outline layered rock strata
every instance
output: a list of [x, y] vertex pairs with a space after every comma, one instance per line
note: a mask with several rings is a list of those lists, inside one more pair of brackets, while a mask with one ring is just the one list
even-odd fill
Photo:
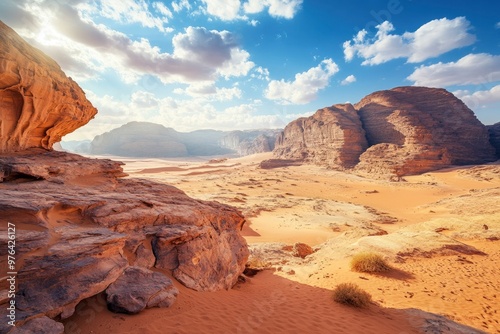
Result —
[[49, 149], [65, 135], [84, 125], [93, 118], [97, 111], [85, 97], [85, 93], [71, 78], [67, 77], [56, 62], [37, 49], [32, 47], [21, 38], [10, 28], [0, 21], [0, 152], [17, 151], [34, 147]]
[[[213, 291], [232, 288], [243, 271], [248, 255], [246, 242], [239, 232], [245, 220], [238, 210], [223, 204], [192, 199], [174, 187], [145, 180], [120, 178], [123, 174], [119, 163], [108, 160], [87, 159], [65, 152], [18, 153], [0, 157], [0, 167], [3, 177], [0, 186], [0, 217], [2, 229], [10, 223], [15, 224], [17, 241], [18, 285], [16, 300], [18, 325], [41, 316], [66, 318], [72, 315], [80, 301], [103, 292], [111, 285], [129, 281], [131, 277], [150, 277], [155, 283], [150, 289], [143, 288], [145, 305], [129, 302], [135, 298], [119, 293], [125, 289], [108, 289], [111, 309], [134, 313], [148, 307], [167, 307], [175, 301], [176, 290], [162, 273], [151, 272], [147, 269], [152, 266], [174, 277], [187, 287], [200, 291]], [[1, 233], [0, 254], [3, 258], [8, 243], [7, 233]]]
[[[420, 87], [399, 87], [394, 89], [372, 93], [353, 106], [349, 104], [337, 105], [319, 110], [313, 115], [307, 118], [300, 118], [288, 124], [277, 141], [273, 156], [278, 159], [309, 162], [338, 169], [353, 169], [358, 172], [372, 176], [400, 176], [416, 174], [453, 165], [477, 164], [496, 160], [495, 150], [490, 143], [490, 136], [486, 128], [466, 105], [452, 94], [443, 89]], [[490, 127], [492, 143], [495, 143], [495, 129]]]
[[367, 144], [364, 131], [357, 112], [351, 104], [340, 104], [318, 110], [312, 117], [300, 118], [288, 124], [277, 140], [274, 155], [281, 159], [290, 160], [301, 160], [322, 165], [335, 166], [343, 168], [351, 168], [359, 162], [359, 157], [363, 151], [367, 149]]

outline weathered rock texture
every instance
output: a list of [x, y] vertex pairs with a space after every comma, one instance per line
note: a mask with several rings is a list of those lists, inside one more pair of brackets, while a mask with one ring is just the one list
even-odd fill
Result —
[[488, 125], [487, 127], [490, 137], [490, 142], [495, 149], [497, 158], [500, 159], [500, 122], [499, 122], [492, 125]]
[[306, 118], [300, 118], [288, 124], [277, 140], [274, 155], [282, 159], [301, 160], [318, 164], [346, 168], [354, 167], [359, 161], [359, 157], [363, 151], [367, 149], [367, 144], [361, 122], [355, 108], [350, 104], [345, 104], [341, 105], [336, 105], [318, 110], [313, 116]]
[[[399, 87], [389, 90], [376, 92], [367, 96], [354, 106], [349, 104], [330, 107], [319, 110], [311, 117], [299, 119], [290, 123], [278, 139], [274, 153], [275, 158], [309, 162], [340, 169], [353, 168], [358, 172], [375, 176], [400, 176], [420, 173], [453, 165], [477, 164], [496, 160], [494, 149], [490, 143], [490, 137], [486, 128], [466, 105], [452, 94], [443, 89], [419, 87]], [[490, 132], [495, 143], [494, 128]]]
[[168, 307], [173, 304], [179, 292], [174, 286], [172, 281], [163, 274], [139, 267], [128, 267], [119, 278], [106, 289], [107, 301], [108, 308], [115, 312], [134, 314], [138, 313], [146, 308], [159, 307]]
[[[247, 244], [239, 232], [245, 220], [238, 210], [222, 204], [192, 199], [174, 187], [145, 180], [118, 178], [124, 175], [119, 163], [109, 160], [90, 159], [62, 152], [40, 150], [26, 154], [18, 153], [0, 157], [0, 169], [3, 181], [0, 185], [0, 227], [5, 230], [8, 222], [15, 224], [17, 237], [18, 289], [16, 299], [18, 324], [43, 315], [53, 318], [59, 316], [64, 319], [72, 315], [77, 304], [84, 299], [103, 292], [109, 285], [118, 280], [128, 281], [135, 271], [146, 277], [151, 273], [146, 269], [152, 266], [168, 272], [189, 288], [202, 291], [212, 291], [231, 288], [243, 271], [248, 257]], [[155, 294], [144, 286], [145, 304], [138, 303], [127, 309], [119, 300], [132, 305], [131, 296], [113, 292], [113, 305], [134, 314], [140, 307], [167, 306], [174, 302], [175, 288], [165, 286]], [[7, 233], [0, 233], [0, 255], [4, 256], [7, 249]], [[151, 281], [168, 282], [163, 274], [153, 273]]]
[[391, 90], [372, 93], [361, 100], [356, 106], [363, 124], [370, 147], [360, 158], [361, 162], [356, 168], [361, 171], [394, 174], [398, 176], [420, 173], [452, 165], [477, 164], [496, 160], [493, 149], [489, 142], [489, 136], [486, 128], [466, 105], [452, 94], [443, 89], [420, 87], [399, 87]]
[[221, 146], [235, 151], [242, 156], [273, 151], [275, 144], [277, 138], [281, 132], [281, 130], [249, 130], [247, 131], [232, 131], [219, 140]]
[[0, 152], [16, 151], [34, 147], [49, 149], [65, 135], [85, 124], [98, 112], [87, 99], [81, 88], [70, 78], [65, 75], [56, 62], [37, 49], [32, 47], [10, 28], [0, 21]]

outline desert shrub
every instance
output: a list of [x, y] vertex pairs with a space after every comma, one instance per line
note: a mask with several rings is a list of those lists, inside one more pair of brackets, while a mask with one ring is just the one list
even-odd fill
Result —
[[333, 294], [333, 299], [334, 301], [342, 304], [359, 308], [363, 308], [368, 306], [372, 299], [370, 294], [362, 289], [354, 283], [341, 283], [334, 289]]
[[389, 271], [391, 268], [383, 258], [381, 255], [375, 253], [367, 252], [357, 254], [352, 258], [351, 263], [351, 269], [358, 272], [376, 273]]

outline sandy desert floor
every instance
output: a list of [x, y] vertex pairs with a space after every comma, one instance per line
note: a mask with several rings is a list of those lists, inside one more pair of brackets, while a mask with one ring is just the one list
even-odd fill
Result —
[[[269, 268], [231, 290], [214, 293], [198, 293], [177, 285], [182, 292], [171, 309], [152, 309], [135, 316], [116, 314], [107, 311], [102, 298], [95, 297], [79, 304], [75, 315], [65, 322], [66, 331], [73, 333], [402, 333], [472, 333], [477, 332], [500, 333], [500, 164], [454, 168], [408, 177], [402, 182], [374, 180], [317, 166], [304, 165], [266, 170], [259, 168], [258, 163], [271, 155], [261, 154], [209, 163], [206, 158], [188, 161], [153, 159], [117, 159], [126, 162], [124, 169], [132, 177], [146, 178], [174, 185], [194, 198], [217, 201], [235, 206], [242, 210], [248, 221], [243, 231], [251, 250], [250, 262], [256, 267]], [[354, 282], [372, 295], [374, 302], [366, 311], [336, 304], [332, 299], [332, 290], [342, 282]], [[361, 251], [373, 251], [385, 256], [394, 269], [385, 275], [362, 274], [349, 270], [350, 257]], [[315, 252], [303, 259], [292, 255], [291, 246], [298, 242], [312, 246]], [[462, 328], [447, 320], [471, 327]]]

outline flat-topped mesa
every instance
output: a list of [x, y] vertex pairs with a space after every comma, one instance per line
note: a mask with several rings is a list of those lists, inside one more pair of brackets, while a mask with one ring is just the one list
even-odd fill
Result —
[[0, 86], [0, 153], [19, 151], [29, 148], [38, 148], [51, 149], [53, 144], [60, 141], [61, 137], [88, 123], [94, 116], [98, 112], [86, 98], [84, 92], [71, 78], [67, 77], [56, 62], [39, 50], [29, 45], [13, 30], [0, 21]]
[[338, 104], [333, 106], [320, 109], [312, 116], [305, 118], [300, 118], [288, 124], [277, 140], [274, 152], [274, 157], [282, 159], [300, 160], [336, 168], [351, 168], [359, 162], [359, 156], [367, 147], [367, 143], [360, 119], [352, 104]]
[[398, 87], [390, 90], [380, 91], [368, 95], [355, 105], [362, 122], [370, 148], [360, 156], [360, 163], [355, 167], [358, 171], [395, 174], [400, 176], [420, 173], [452, 165], [477, 164], [496, 160], [494, 149], [490, 143], [487, 129], [475, 116], [473, 112], [463, 102], [447, 91], [443, 89], [420, 87]]

